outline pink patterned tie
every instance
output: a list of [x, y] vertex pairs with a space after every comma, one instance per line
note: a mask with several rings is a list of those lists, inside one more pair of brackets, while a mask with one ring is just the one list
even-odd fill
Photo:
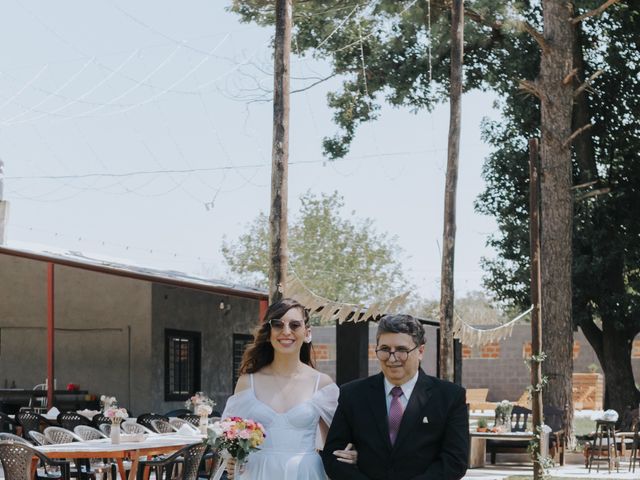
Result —
[[391, 391], [392, 398], [389, 411], [389, 433], [392, 446], [395, 442], [403, 415], [404, 409], [399, 397], [403, 395], [402, 387], [394, 386]]

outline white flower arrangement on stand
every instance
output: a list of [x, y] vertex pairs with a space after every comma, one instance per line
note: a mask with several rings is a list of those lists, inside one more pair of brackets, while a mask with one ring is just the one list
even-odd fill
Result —
[[112, 405], [107, 409], [105, 410], [104, 415], [111, 420], [112, 424], [111, 426], [110, 437], [113, 444], [120, 444], [120, 426], [121, 422], [129, 416], [127, 410], [124, 408], [120, 408], [116, 405]]
[[191, 409], [194, 413], [200, 417], [199, 421], [199, 425], [201, 433], [207, 435], [208, 417], [213, 411], [213, 408], [217, 403], [202, 392], [197, 392], [194, 396], [190, 397], [185, 403], [185, 407]]
[[514, 404], [507, 400], [503, 400], [496, 405], [495, 412], [495, 428], [500, 429], [503, 431], [511, 431], [511, 415], [513, 408]]

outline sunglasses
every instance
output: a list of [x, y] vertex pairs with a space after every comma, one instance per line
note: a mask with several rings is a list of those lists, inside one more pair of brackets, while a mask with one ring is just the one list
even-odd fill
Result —
[[268, 323], [272, 329], [280, 331], [284, 329], [286, 323], [288, 325], [290, 330], [294, 332], [301, 328], [301, 327], [305, 326], [305, 322], [298, 320], [292, 320], [288, 322], [284, 322], [282, 319], [278, 319], [274, 318], [269, 320]]

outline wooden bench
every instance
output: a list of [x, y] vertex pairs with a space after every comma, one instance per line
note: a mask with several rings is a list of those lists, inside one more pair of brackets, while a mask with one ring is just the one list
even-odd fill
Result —
[[496, 406], [496, 402], [487, 402], [486, 399], [489, 389], [487, 388], [471, 388], [466, 390], [466, 399], [469, 406], [470, 411], [481, 410], [493, 410]]

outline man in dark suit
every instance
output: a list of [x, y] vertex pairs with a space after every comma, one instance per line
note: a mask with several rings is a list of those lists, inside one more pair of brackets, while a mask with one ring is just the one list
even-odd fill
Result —
[[[425, 335], [423, 326], [410, 315], [384, 316], [380, 321], [376, 337], [376, 355], [380, 362], [382, 373], [342, 385], [337, 409], [328, 433], [322, 456], [326, 472], [332, 480], [345, 480], [386, 479], [457, 480], [463, 477], [468, 466], [469, 443], [468, 413], [464, 389], [454, 384], [427, 375], [419, 368], [424, 353]], [[340, 460], [350, 442], [357, 451], [357, 466]]]

